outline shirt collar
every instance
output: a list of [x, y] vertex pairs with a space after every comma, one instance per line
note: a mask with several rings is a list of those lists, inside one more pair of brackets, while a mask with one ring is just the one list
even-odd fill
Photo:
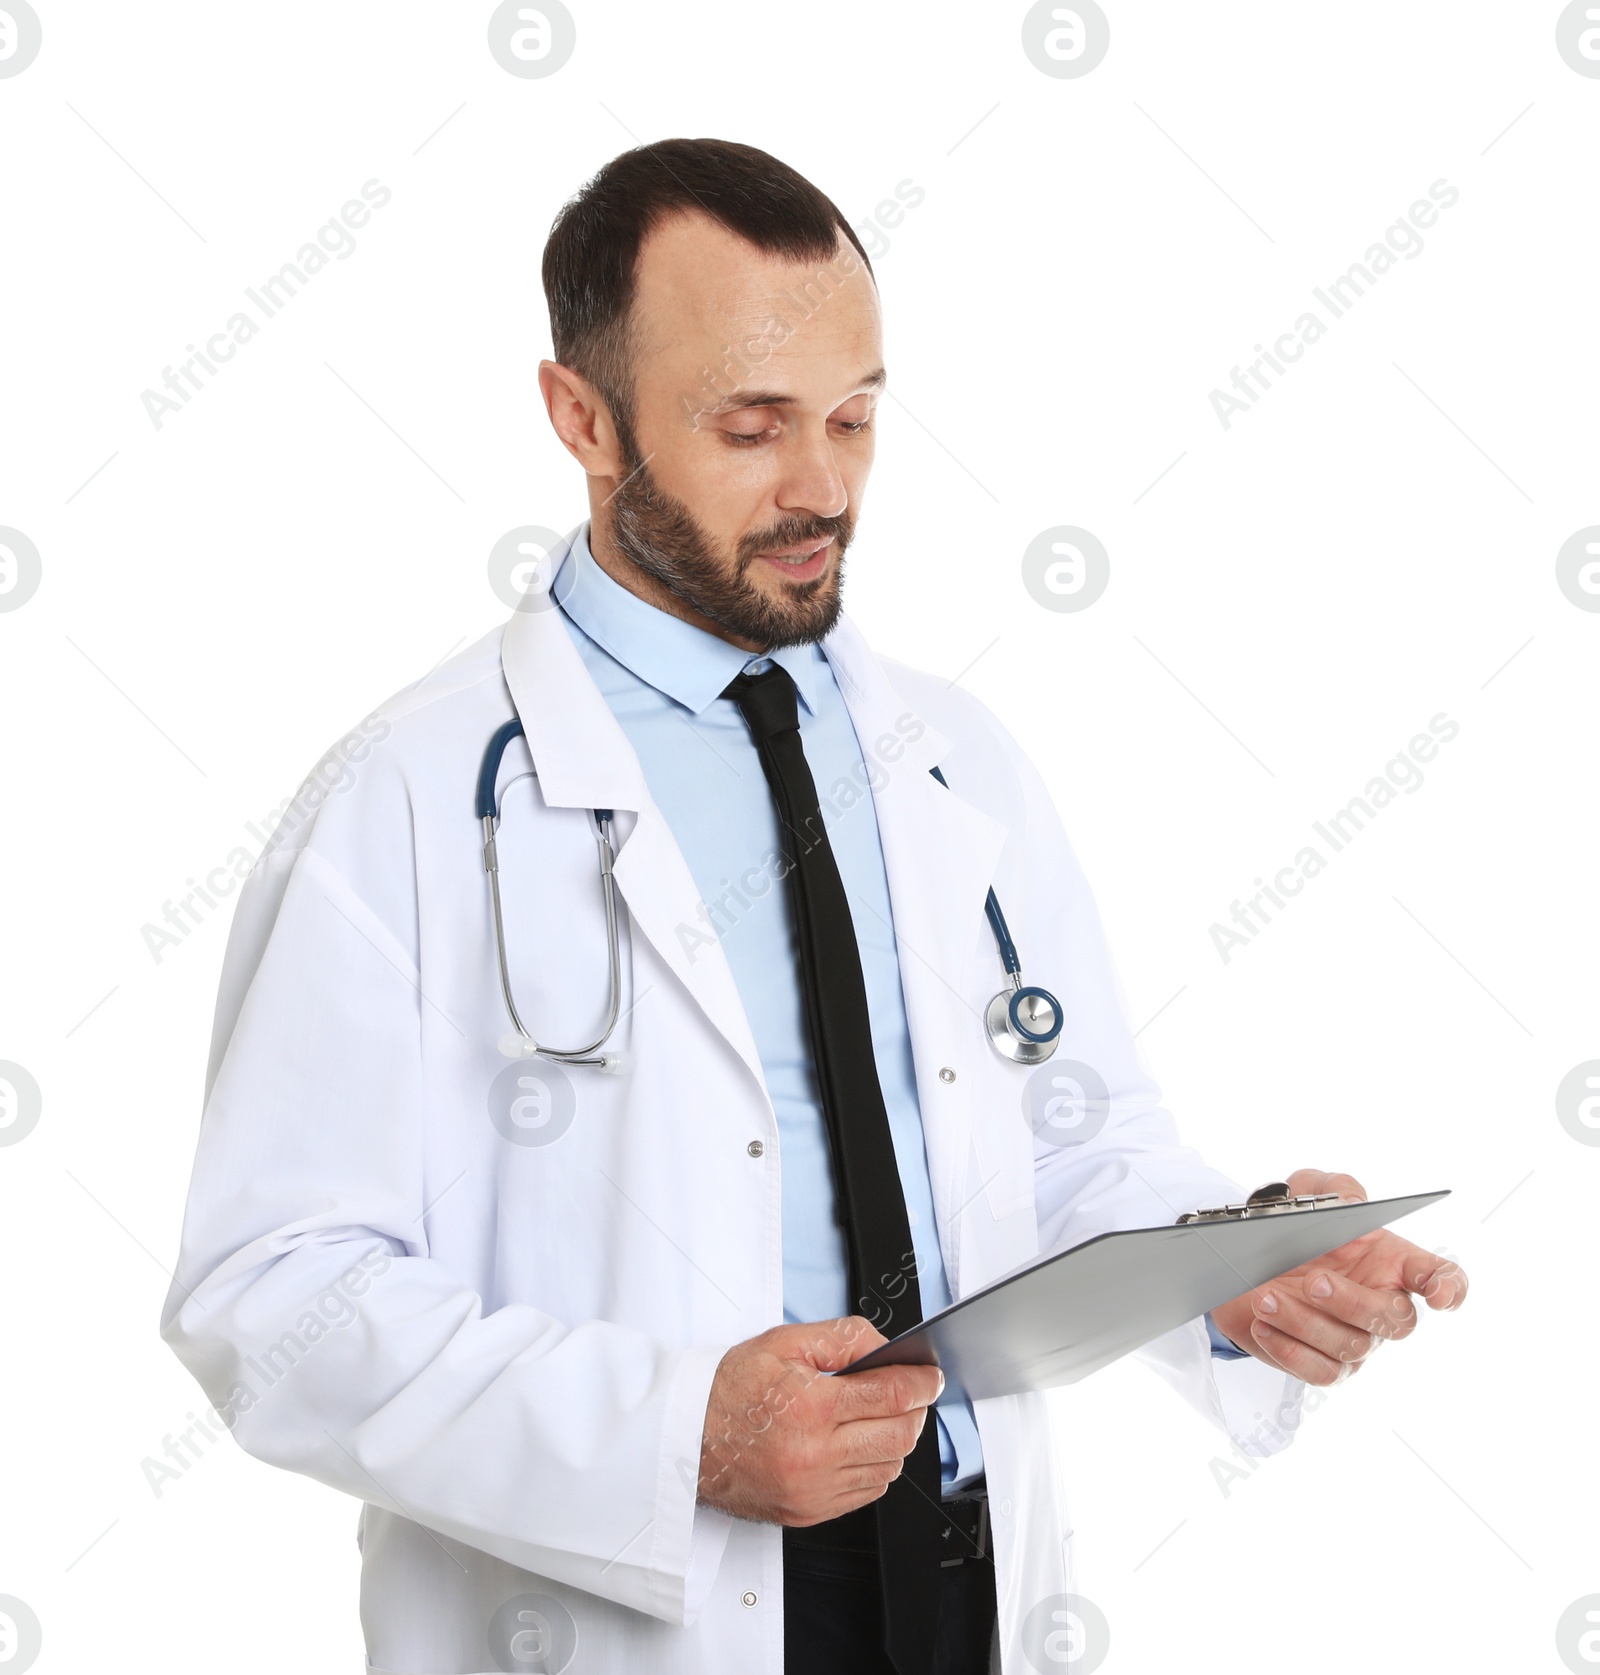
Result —
[[[705, 711], [740, 672], [762, 666], [769, 657], [752, 653], [655, 607], [619, 584], [600, 567], [590, 551], [587, 520], [578, 530], [552, 582], [550, 591], [563, 611], [590, 638], [636, 676], [697, 715]], [[767, 654], [790, 674], [808, 711], [816, 715], [826, 660], [820, 646], [808, 643]]]

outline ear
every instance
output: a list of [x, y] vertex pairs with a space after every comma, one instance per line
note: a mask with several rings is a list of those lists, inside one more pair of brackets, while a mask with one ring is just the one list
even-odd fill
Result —
[[552, 360], [541, 360], [538, 370], [539, 385], [552, 426], [565, 448], [580, 464], [587, 475], [616, 480], [623, 476], [622, 451], [608, 406], [597, 390], [580, 374]]

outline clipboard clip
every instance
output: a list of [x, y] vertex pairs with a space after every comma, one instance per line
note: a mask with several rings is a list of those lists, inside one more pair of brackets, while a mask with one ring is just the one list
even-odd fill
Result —
[[1338, 1194], [1290, 1195], [1287, 1182], [1271, 1182], [1258, 1188], [1242, 1203], [1225, 1205], [1218, 1208], [1198, 1210], [1178, 1216], [1175, 1225], [1238, 1220], [1274, 1214], [1312, 1210], [1344, 1202]]

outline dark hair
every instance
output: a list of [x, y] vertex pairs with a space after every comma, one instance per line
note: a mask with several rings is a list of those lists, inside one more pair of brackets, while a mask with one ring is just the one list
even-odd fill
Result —
[[627, 449], [632, 453], [633, 342], [632, 315], [639, 250], [657, 223], [672, 213], [700, 210], [758, 249], [800, 261], [833, 259], [841, 230], [871, 274], [867, 253], [834, 203], [795, 170], [758, 148], [724, 140], [675, 138], [632, 149], [613, 158], [564, 205], [554, 221], [542, 257], [542, 279], [550, 316], [555, 360], [583, 375], [607, 401]]

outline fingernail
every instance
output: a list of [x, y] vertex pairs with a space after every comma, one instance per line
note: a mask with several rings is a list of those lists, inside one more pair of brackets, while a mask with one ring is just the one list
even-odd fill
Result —
[[1276, 1313], [1278, 1309], [1278, 1303], [1276, 1298], [1271, 1292], [1260, 1295], [1257, 1306], [1262, 1313], [1271, 1314]]
[[1325, 1275], [1320, 1274], [1312, 1280], [1308, 1288], [1310, 1295], [1320, 1299], [1325, 1299], [1331, 1295], [1333, 1287], [1330, 1279]]
[[935, 1400], [942, 1394], [946, 1383], [945, 1376], [940, 1369], [938, 1373], [939, 1382]]

